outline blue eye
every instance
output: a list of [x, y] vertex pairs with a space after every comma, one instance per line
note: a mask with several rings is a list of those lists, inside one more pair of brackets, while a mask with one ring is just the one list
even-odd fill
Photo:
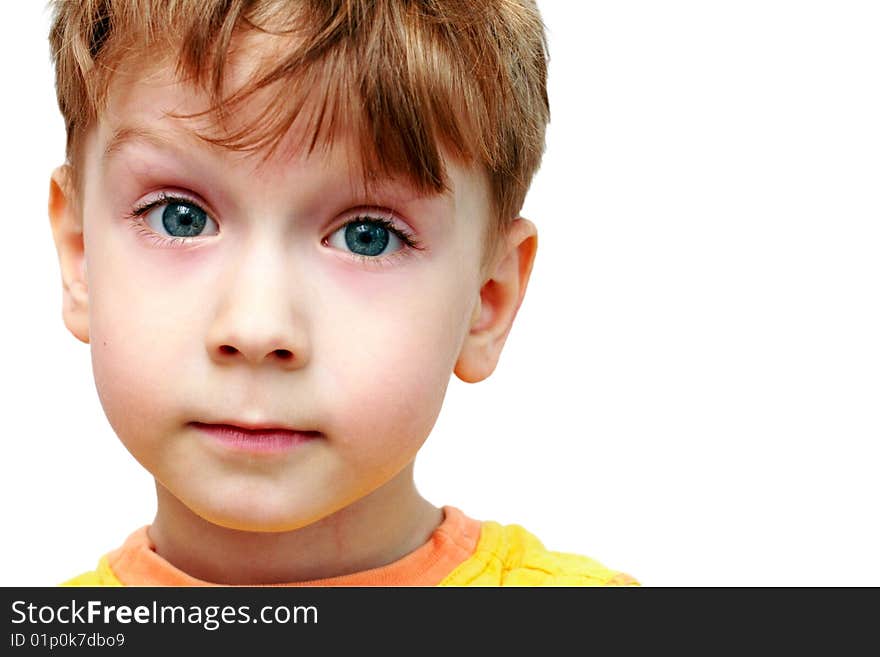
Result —
[[171, 235], [177, 237], [189, 237], [198, 235], [203, 231], [208, 219], [206, 213], [200, 208], [188, 203], [173, 202], [166, 204], [162, 213], [162, 223], [166, 231]]
[[368, 258], [374, 258], [396, 252], [405, 246], [413, 246], [413, 242], [403, 231], [396, 228], [385, 218], [358, 217], [343, 226], [332, 234], [328, 240], [330, 245], [344, 250], [348, 250], [355, 255]]
[[135, 210], [133, 216], [144, 215], [144, 223], [159, 236], [169, 236], [175, 238], [186, 238], [199, 236], [203, 234], [209, 224], [214, 225], [214, 230], [208, 234], [212, 235], [217, 234], [216, 224], [198, 204], [185, 198], [173, 197], [162, 194], [159, 198]]

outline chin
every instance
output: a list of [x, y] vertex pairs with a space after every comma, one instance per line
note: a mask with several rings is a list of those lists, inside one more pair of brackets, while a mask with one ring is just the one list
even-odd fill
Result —
[[209, 523], [232, 530], [250, 532], [279, 532], [294, 531], [308, 525], [319, 519], [310, 515], [292, 513], [293, 505], [279, 502], [272, 504], [254, 501], [250, 501], [246, 503], [223, 505], [219, 508], [199, 509], [190, 509]]

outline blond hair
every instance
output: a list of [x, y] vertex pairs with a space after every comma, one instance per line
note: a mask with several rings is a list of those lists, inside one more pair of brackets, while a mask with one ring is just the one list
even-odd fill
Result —
[[[50, 41], [58, 102], [67, 129], [67, 155], [77, 189], [82, 189], [78, 162], [84, 134], [106, 106], [113, 72], [125, 63], [160, 53], [176, 62], [175, 72], [209, 92], [212, 106], [198, 115], [214, 112], [220, 124], [238, 104], [268, 85], [285, 85], [260, 111], [256, 122], [219, 136], [198, 135], [209, 142], [242, 151], [263, 150], [269, 157], [296, 121], [306, 120], [309, 152], [319, 145], [327, 145], [347, 121], [354, 121], [363, 170], [373, 176], [401, 176], [422, 193], [440, 193], [449, 187], [440, 147], [467, 165], [480, 164], [488, 174], [493, 215], [487, 236], [490, 249], [522, 207], [530, 182], [541, 161], [549, 112], [546, 84], [547, 50], [543, 24], [533, 0], [49, 0], [54, 7]], [[271, 64], [260, 68], [243, 87], [223, 95], [224, 68], [234, 35], [251, 30], [292, 38]]]

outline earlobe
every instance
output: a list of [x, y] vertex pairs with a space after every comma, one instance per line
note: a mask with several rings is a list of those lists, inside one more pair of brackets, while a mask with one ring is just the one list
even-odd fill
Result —
[[63, 307], [62, 311], [64, 323], [75, 337], [85, 343], [89, 343], [88, 316], [88, 289], [82, 220], [76, 209], [75, 192], [69, 165], [64, 165], [53, 170], [50, 183], [48, 210], [53, 238], [58, 254], [61, 271], [63, 290]]
[[511, 226], [499, 258], [488, 278], [483, 284], [471, 318], [470, 329], [465, 339], [454, 370], [457, 377], [465, 382], [474, 383], [485, 379], [493, 372], [497, 364], [503, 347], [525, 294], [532, 269], [537, 248], [537, 233], [535, 225], [530, 221], [520, 217], [515, 220]]

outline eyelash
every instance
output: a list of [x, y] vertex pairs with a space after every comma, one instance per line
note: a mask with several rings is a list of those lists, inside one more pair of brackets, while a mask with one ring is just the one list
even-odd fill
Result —
[[[407, 230], [396, 225], [384, 217], [364, 214], [358, 214], [336, 227], [333, 232], [348, 225], [363, 222], [381, 226], [398, 237], [403, 245], [400, 249], [387, 255], [373, 256], [366, 256], [350, 252], [345, 252], [349, 257], [367, 266], [380, 268], [393, 263], [400, 259], [411, 255], [411, 250], [424, 250], [422, 244]], [[328, 238], [324, 238], [321, 243], [327, 246]]]
[[[336, 228], [333, 232], [352, 223], [364, 222], [378, 225], [395, 234], [403, 244], [402, 248], [386, 256], [366, 256], [348, 252], [350, 257], [370, 266], [382, 266], [407, 255], [410, 249], [417, 250], [424, 250], [423, 245], [413, 234], [384, 217], [364, 214], [358, 214]], [[141, 218], [156, 207], [171, 203], [181, 203], [191, 205], [205, 211], [199, 204], [186, 197], [162, 193], [155, 199], [141, 204], [135, 207], [127, 216], [137, 232], [160, 247], [178, 248], [194, 240], [194, 237], [164, 237], [147, 226]], [[324, 238], [321, 243], [326, 245], [328, 238]]]
[[161, 235], [146, 225], [141, 218], [154, 208], [163, 205], [171, 203], [181, 203], [191, 205], [205, 211], [200, 205], [192, 200], [183, 196], [171, 195], [161, 192], [156, 199], [142, 203], [135, 207], [127, 216], [137, 233], [153, 242], [156, 246], [163, 247], [177, 248], [193, 241], [193, 237], [168, 237]]

